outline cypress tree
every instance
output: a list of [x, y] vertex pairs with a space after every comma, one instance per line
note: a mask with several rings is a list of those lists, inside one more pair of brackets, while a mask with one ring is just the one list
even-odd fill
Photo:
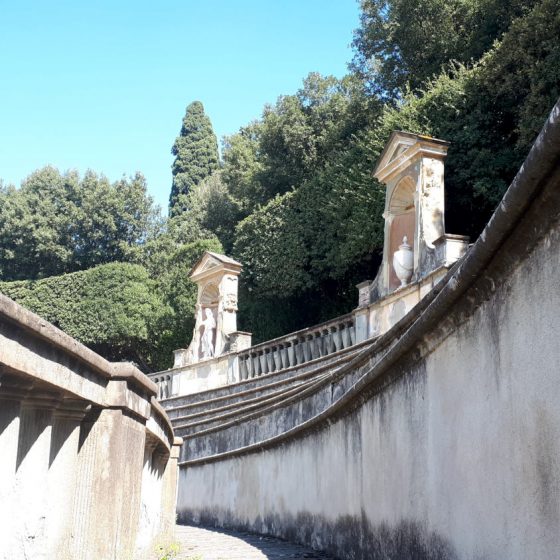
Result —
[[218, 169], [219, 163], [217, 142], [210, 119], [205, 115], [203, 104], [199, 101], [195, 101], [187, 106], [180, 133], [172, 148], [172, 154], [176, 157], [172, 166], [173, 178], [169, 209], [171, 216], [178, 215], [184, 210], [178, 202], [180, 195], [186, 194], [208, 176]]

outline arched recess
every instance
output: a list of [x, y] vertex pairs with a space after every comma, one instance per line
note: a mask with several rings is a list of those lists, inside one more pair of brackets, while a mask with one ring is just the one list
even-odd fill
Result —
[[409, 245], [414, 248], [415, 244], [416, 219], [415, 204], [415, 183], [411, 176], [406, 176], [398, 183], [394, 189], [389, 202], [388, 211], [391, 220], [390, 224], [388, 261], [389, 269], [389, 289], [393, 290], [400, 286], [400, 282], [396, 275], [392, 265], [393, 259], [393, 255], [399, 248], [402, 243], [404, 235], [408, 238]]

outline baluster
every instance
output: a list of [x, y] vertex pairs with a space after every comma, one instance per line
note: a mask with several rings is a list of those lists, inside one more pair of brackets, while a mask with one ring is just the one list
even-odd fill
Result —
[[350, 341], [350, 345], [354, 345], [355, 343], [355, 326], [353, 322], [349, 322], [348, 327]]
[[308, 335], [304, 335], [301, 340], [302, 340], [303, 360], [304, 363], [309, 361], [312, 359], [311, 352], [310, 336]]
[[271, 372], [275, 371], [274, 361], [273, 358], [273, 348], [271, 348], [266, 350], [267, 370], [269, 372]]
[[315, 358], [320, 358], [323, 354], [323, 344], [322, 335], [321, 331], [318, 331], [314, 333], [314, 338], [313, 342], [314, 348], [314, 352]]
[[285, 344], [281, 343], [278, 346], [277, 356], [278, 362], [278, 370], [284, 369], [286, 367], [285, 362], [286, 355]]
[[274, 362], [275, 366], [274, 371], [278, 371], [278, 370], [282, 369], [281, 350], [281, 345], [279, 344], [273, 348], [274, 353], [273, 354]]
[[305, 361], [305, 339], [301, 338], [298, 338], [296, 349], [296, 353], [297, 361], [298, 365], [303, 364]]
[[330, 326], [328, 330], [329, 330], [328, 341], [327, 349], [327, 353], [334, 353], [336, 350], [335, 340], [336, 326]]
[[329, 348], [330, 332], [328, 328], [324, 328], [322, 332], [322, 350], [323, 354], [321, 355], [325, 356], [329, 354], [330, 352]]
[[250, 379], [254, 377], [253, 357], [252, 356], [249, 352], [246, 357], [246, 370], [247, 374], [246, 379]]
[[342, 323], [342, 347], [345, 349], [350, 346], [350, 339], [349, 334], [348, 327], [346, 323]]
[[245, 356], [238, 356], [239, 376], [239, 380], [245, 380], [246, 378], [246, 360]]
[[342, 332], [341, 333], [342, 325], [339, 324], [334, 327], [335, 331], [334, 332], [334, 340], [336, 351], [340, 351], [343, 347]]
[[261, 375], [266, 374], [268, 370], [267, 369], [266, 357], [265, 353], [262, 349], [259, 353], [260, 371]]
[[288, 367], [292, 367], [296, 364], [295, 345], [295, 340], [291, 340], [287, 342]]
[[261, 368], [260, 364], [259, 355], [257, 351], [253, 356], [253, 377], [257, 377], [260, 376], [261, 372]]

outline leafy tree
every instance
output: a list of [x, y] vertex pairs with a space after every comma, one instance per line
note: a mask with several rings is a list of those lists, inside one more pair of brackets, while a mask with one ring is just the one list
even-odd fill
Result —
[[202, 103], [194, 100], [186, 109], [186, 113], [183, 119], [181, 131], [172, 148], [172, 153], [175, 157], [172, 168], [173, 180], [170, 198], [170, 215], [174, 216], [186, 210], [180, 202], [180, 195], [187, 195], [190, 190], [219, 168], [219, 160], [216, 136], [213, 131], [210, 119], [205, 115]]
[[239, 133], [226, 138], [224, 149], [224, 162], [223, 179], [232, 198], [237, 202], [244, 217], [279, 194], [283, 194], [300, 185], [322, 169], [336, 152], [345, 146], [354, 133], [358, 131], [379, 112], [380, 104], [365, 97], [361, 83], [351, 75], [339, 80], [331, 76], [324, 77], [317, 73], [311, 73], [304, 81], [303, 87], [294, 95], [280, 97], [274, 106], [265, 106], [262, 118], [241, 129]]
[[263, 164], [260, 160], [259, 153], [260, 148], [259, 141], [260, 131], [263, 125], [259, 122], [255, 122], [245, 127], [242, 127], [238, 133], [225, 138], [223, 148], [223, 158], [224, 162], [222, 178], [230, 194], [236, 201], [244, 218], [250, 214], [259, 205], [264, 203], [267, 198], [265, 189], [259, 178], [262, 171]]
[[62, 174], [54, 167], [46, 167], [31, 174], [22, 184], [21, 188], [4, 188], [0, 193], [0, 279], [9, 280], [39, 278], [89, 268], [106, 262], [134, 260], [136, 253], [159, 224], [159, 212], [146, 192], [146, 182], [141, 174], [122, 179], [112, 184], [103, 176], [88, 170], [82, 179], [75, 170]]
[[415, 92], [428, 80], [439, 74], [450, 61], [465, 63], [478, 60], [509, 27], [512, 21], [526, 13], [536, 4], [536, 0], [362, 0], [361, 7], [360, 27], [356, 30], [353, 44], [356, 50], [353, 67], [366, 81], [371, 92], [392, 99], [408, 86]]

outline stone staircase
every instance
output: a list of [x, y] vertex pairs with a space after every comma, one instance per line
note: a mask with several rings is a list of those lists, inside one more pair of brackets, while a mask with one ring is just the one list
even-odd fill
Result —
[[[166, 399], [162, 401], [176, 434], [184, 439], [180, 461], [203, 460], [211, 456], [236, 450], [282, 434], [307, 420], [319, 410], [325, 409], [344, 393], [351, 379], [360, 370], [357, 365], [376, 343], [378, 339], [373, 339], [297, 367], [272, 373], [227, 386], [194, 394]], [[348, 372], [354, 372], [349, 378]]]

